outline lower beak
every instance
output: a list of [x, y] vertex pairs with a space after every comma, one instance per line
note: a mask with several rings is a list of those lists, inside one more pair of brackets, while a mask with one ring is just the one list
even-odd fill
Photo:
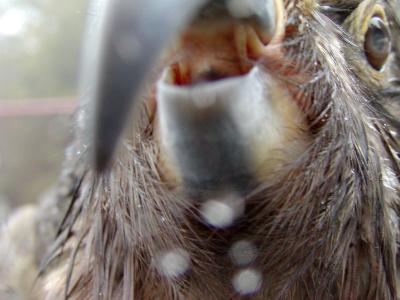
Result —
[[258, 68], [254, 68], [251, 72], [245, 75], [196, 85], [178, 86], [172, 83], [170, 71], [166, 71], [157, 85], [158, 112], [161, 144], [162, 150], [173, 165], [178, 167], [178, 176], [184, 180], [184, 185], [190, 192], [227, 189], [244, 190], [248, 184], [250, 176], [250, 166], [252, 158], [251, 148], [254, 144], [262, 120], [269, 119], [273, 110], [265, 100], [265, 96], [268, 92], [268, 85], [264, 81], [265, 77]]
[[197, 199], [208, 198], [222, 191], [234, 191], [239, 194], [244, 194], [256, 184], [264, 180], [266, 174], [273, 174], [274, 164], [293, 159], [303, 152], [307, 142], [304, 124], [304, 117], [288, 91], [282, 87], [282, 83], [267, 73], [260, 67], [254, 67], [246, 74], [204, 83], [181, 86], [174, 84], [173, 70], [167, 69], [157, 84], [157, 108], [159, 140], [163, 165], [161, 168], [184, 187], [190, 196]]

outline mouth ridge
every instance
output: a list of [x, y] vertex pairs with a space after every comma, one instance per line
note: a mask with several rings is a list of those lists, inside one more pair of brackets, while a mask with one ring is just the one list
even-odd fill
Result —
[[[214, 105], [216, 98], [217, 93], [221, 93], [224, 92], [229, 93], [237, 86], [248, 80], [255, 79], [259, 81], [262, 77], [263, 71], [261, 67], [257, 65], [254, 66], [242, 74], [223, 74], [219, 73], [213, 74], [207, 74], [212, 76], [207, 80], [191, 82], [186, 84], [179, 84], [176, 80], [176, 70], [174, 65], [165, 68], [157, 84], [157, 90], [160, 92], [172, 93], [180, 97], [190, 97], [194, 99], [194, 103], [200, 108], [206, 108], [211, 105]], [[197, 97], [203, 97], [201, 104], [196, 102]], [[210, 103], [207, 102], [208, 95], [212, 98]]]
[[267, 43], [266, 38], [262, 36], [262, 31], [253, 24], [249, 24], [245, 22], [233, 19], [231, 20], [224, 20], [212, 25], [207, 25], [197, 24], [188, 28], [180, 38], [177, 43], [176, 47], [180, 51], [173, 56], [178, 58], [168, 66], [171, 72], [170, 83], [179, 86], [190, 86], [224, 80], [233, 77], [239, 77], [248, 74], [254, 67], [263, 55], [264, 49]]

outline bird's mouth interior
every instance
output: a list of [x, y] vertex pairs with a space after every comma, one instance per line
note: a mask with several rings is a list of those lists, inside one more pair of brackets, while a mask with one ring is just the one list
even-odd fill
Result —
[[252, 19], [244, 20], [239, 20], [232, 17], [225, 17], [220, 19], [211, 21], [201, 19], [196, 21], [188, 27], [178, 39], [172, 48], [173, 58], [166, 58], [173, 61], [170, 65], [170, 74], [168, 83], [179, 86], [188, 86], [217, 81], [232, 77], [245, 75], [249, 73], [262, 56], [266, 46], [272, 38], [269, 34], [264, 31], [257, 21]]

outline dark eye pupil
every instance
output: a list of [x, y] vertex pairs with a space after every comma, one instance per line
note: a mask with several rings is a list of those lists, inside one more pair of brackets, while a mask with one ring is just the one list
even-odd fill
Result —
[[365, 36], [365, 43], [364, 45], [366, 56], [371, 66], [377, 70], [381, 69], [385, 63], [390, 51], [390, 36], [386, 26], [380, 17], [374, 17], [370, 20], [368, 29]]
[[388, 37], [382, 30], [375, 28], [372, 31], [371, 36], [372, 42], [372, 46], [376, 52], [385, 52], [389, 42], [388, 40]]

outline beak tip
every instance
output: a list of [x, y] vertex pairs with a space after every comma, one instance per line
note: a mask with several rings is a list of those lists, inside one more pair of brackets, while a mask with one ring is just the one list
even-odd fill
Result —
[[96, 157], [95, 160], [94, 165], [96, 173], [100, 174], [103, 173], [107, 169], [108, 165], [108, 161], [106, 159], [98, 157]]
[[97, 145], [94, 152], [93, 159], [93, 164], [95, 172], [99, 174], [104, 173], [110, 166], [111, 159], [112, 155], [112, 149], [109, 147], [104, 147], [104, 145]]

